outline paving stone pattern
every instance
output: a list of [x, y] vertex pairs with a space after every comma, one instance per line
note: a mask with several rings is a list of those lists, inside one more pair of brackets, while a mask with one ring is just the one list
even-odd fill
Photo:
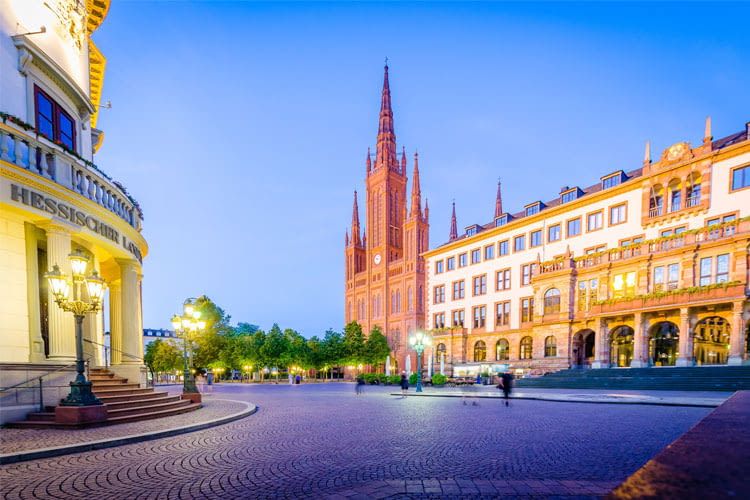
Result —
[[477, 407], [449, 398], [398, 398], [388, 395], [388, 388], [368, 387], [364, 396], [356, 397], [351, 384], [258, 386], [220, 385], [213, 396], [251, 401], [261, 408], [255, 415], [211, 429], [153, 441], [0, 467], [0, 485], [4, 498], [322, 498], [376, 498], [526, 496], [561, 496], [592, 497], [604, 495], [709, 412], [703, 408], [685, 408], [515, 401], [508, 409], [495, 400], [482, 400]]

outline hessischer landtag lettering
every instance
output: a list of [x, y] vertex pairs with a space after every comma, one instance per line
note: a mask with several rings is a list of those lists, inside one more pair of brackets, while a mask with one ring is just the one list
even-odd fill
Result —
[[12, 200], [62, 218], [80, 226], [84, 227], [122, 246], [131, 253], [141, 262], [142, 258], [140, 250], [135, 243], [120, 235], [116, 229], [81, 211], [72, 206], [68, 205], [24, 187], [11, 184], [11, 196]]

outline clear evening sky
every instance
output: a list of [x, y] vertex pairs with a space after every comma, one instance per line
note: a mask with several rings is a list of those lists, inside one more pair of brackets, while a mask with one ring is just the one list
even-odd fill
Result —
[[93, 36], [108, 60], [103, 97], [114, 106], [102, 111], [99, 124], [107, 136], [95, 162], [129, 189], [145, 210], [144, 233], [151, 247], [144, 270], [144, 327], [166, 327], [185, 297], [207, 294], [232, 315], [233, 322], [246, 321], [268, 328], [274, 321], [310, 336], [343, 324], [343, 240], [351, 218], [352, 190], [363, 192], [365, 149], [375, 143], [384, 56], [389, 58], [397, 139], [410, 155], [419, 150], [423, 197], [429, 198], [432, 248], [448, 238], [451, 199], [456, 199], [459, 227], [492, 219], [497, 177], [503, 180], [505, 209], [515, 211], [531, 201], [556, 197], [562, 185], [591, 185], [607, 172], [640, 167], [645, 141], [651, 139], [654, 156], [678, 140], [701, 141], [705, 116], [712, 115], [715, 138], [740, 130], [750, 118], [750, 4], [485, 3], [447, 4], [144, 2], [115, 0], [104, 24]]

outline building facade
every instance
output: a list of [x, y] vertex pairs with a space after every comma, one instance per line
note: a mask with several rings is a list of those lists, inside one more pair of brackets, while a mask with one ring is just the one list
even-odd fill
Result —
[[[405, 149], [398, 158], [389, 84], [388, 66], [385, 65], [376, 149], [373, 162], [369, 148], [366, 159], [366, 204], [365, 227], [360, 226], [358, 199], [355, 190], [351, 227], [345, 234], [345, 322], [359, 322], [367, 334], [376, 325], [386, 336], [393, 353], [391, 362], [395, 370], [405, 367], [408, 334], [424, 327], [426, 307], [425, 298], [425, 264], [421, 254], [428, 249], [429, 235], [429, 210], [426, 203], [422, 206], [419, 175], [418, 154], [414, 154], [411, 193], [407, 199], [407, 162]], [[411, 366], [415, 366], [416, 358], [411, 358]]]
[[[148, 250], [141, 231], [143, 217], [139, 206], [122, 185], [114, 181], [93, 163], [93, 155], [103, 143], [103, 131], [96, 129], [106, 61], [90, 37], [106, 16], [110, 0], [0, 0], [0, 386], [6, 388], [38, 375], [50, 374], [44, 385], [64, 387], [75, 373], [71, 365], [76, 355], [73, 314], [60, 310], [51, 296], [44, 274], [55, 264], [66, 274], [70, 274], [69, 254], [77, 250], [89, 257], [89, 272], [96, 270], [108, 283], [102, 311], [87, 316], [84, 322], [85, 354], [91, 366], [103, 365], [102, 350], [105, 315], [113, 336], [112, 370], [134, 381], [144, 381], [141, 298], [142, 261]], [[33, 405], [34, 392], [20, 388], [1, 392], [3, 414], [0, 420], [20, 418], [17, 411]], [[60, 396], [54, 392], [44, 398], [52, 404]]]
[[656, 161], [652, 161], [648, 143], [642, 167], [628, 172], [616, 171], [603, 176], [597, 184], [586, 188], [566, 187], [551, 202], [534, 201], [513, 215], [503, 210], [499, 184], [492, 223], [471, 225], [459, 236], [454, 211], [449, 242], [426, 253], [428, 296], [427, 324], [434, 336], [436, 371], [442, 359], [447, 374], [466, 375], [509, 368], [537, 374], [570, 367], [626, 367], [743, 364], [748, 358], [748, 248], [750, 244], [750, 124], [739, 132], [715, 141], [711, 135], [711, 121], [707, 118], [703, 143], [695, 147], [681, 141], [667, 148]]

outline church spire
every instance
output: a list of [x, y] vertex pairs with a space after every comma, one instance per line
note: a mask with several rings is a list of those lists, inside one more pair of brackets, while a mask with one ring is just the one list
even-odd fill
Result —
[[372, 169], [371, 156], [370, 148], [368, 146], [366, 161], [366, 175], [369, 175]]
[[360, 227], [358, 205], [357, 196], [357, 192], [355, 189], [354, 194], [353, 208], [352, 217], [352, 232], [351, 239], [352, 243], [356, 246], [360, 246]]
[[393, 123], [393, 114], [391, 104], [391, 98], [389, 84], [389, 76], [388, 72], [389, 68], [386, 61], [384, 69], [384, 80], [381, 98], [381, 108], [379, 118], [379, 126], [377, 139], [376, 160], [375, 168], [380, 168], [384, 166], [388, 168], [398, 169], [398, 161], [396, 155], [396, 141]]
[[410, 214], [411, 212], [412, 217], [417, 216], [421, 217], [422, 213], [421, 206], [421, 191], [418, 162], [418, 153], [415, 153], [414, 158], [414, 165], [412, 182], [411, 201]]
[[455, 200], [452, 205], [452, 213], [450, 231], [450, 235], [449, 240], [452, 241], [458, 238], [457, 230], [457, 225], [455, 205]]
[[429, 207], [428, 200], [426, 197], [425, 201], [424, 210], [424, 218], [426, 222], [429, 221]]
[[501, 181], [498, 179], [496, 198], [495, 207], [495, 218], [496, 218], [503, 214], [502, 202], [501, 189]]

